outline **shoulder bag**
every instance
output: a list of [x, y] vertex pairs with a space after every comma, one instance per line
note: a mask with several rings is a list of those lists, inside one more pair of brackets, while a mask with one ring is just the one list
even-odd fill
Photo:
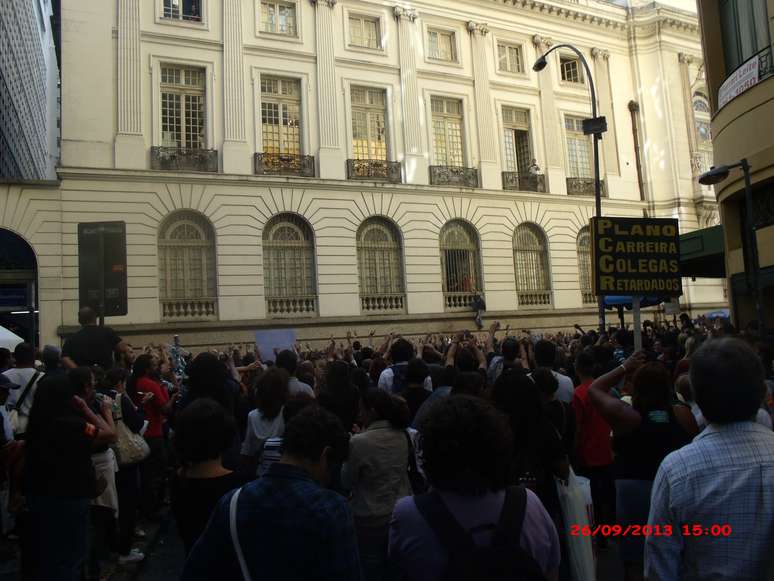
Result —
[[28, 420], [27, 414], [21, 414], [21, 409], [22, 405], [29, 395], [42, 373], [36, 371], [26, 385], [15, 405], [8, 410], [8, 418], [15, 436], [21, 437], [25, 434]]
[[148, 444], [142, 436], [131, 431], [126, 425], [123, 420], [122, 413], [122, 394], [118, 394], [116, 398], [116, 404], [115, 409], [119, 410], [114, 413], [115, 427], [117, 439], [113, 447], [119, 465], [128, 465], [135, 464], [144, 460], [150, 455], [150, 450]]

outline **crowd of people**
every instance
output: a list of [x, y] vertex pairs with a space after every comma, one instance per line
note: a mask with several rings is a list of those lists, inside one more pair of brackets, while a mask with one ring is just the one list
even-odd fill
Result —
[[[558, 487], [579, 475], [590, 480], [594, 524], [670, 526], [671, 534], [617, 537], [615, 541], [628, 579], [773, 579], [774, 570], [774, 449], [771, 347], [753, 324], [740, 334], [727, 322], [687, 317], [657, 325], [646, 321], [642, 351], [634, 351], [632, 332], [614, 327], [603, 333], [581, 329], [541, 336], [492, 323], [487, 331], [407, 337], [395, 331], [377, 342], [374, 331], [359, 339], [352, 332], [317, 349], [308, 344], [267, 354], [245, 347], [189, 354], [175, 342], [135, 350], [85, 308], [78, 313], [82, 328], [59, 349], [21, 344], [11, 353], [0, 351], [0, 399], [4, 427], [2, 525], [4, 534], [19, 537], [23, 580], [100, 580], [107, 559], [133, 564], [146, 558], [132, 544], [170, 505], [185, 552], [180, 579], [302, 579], [379, 581], [461, 579], [573, 579], [576, 572], [568, 555], [573, 523], [564, 513]], [[730, 526], [730, 534], [712, 539], [707, 531], [714, 525]], [[594, 538], [597, 551], [609, 550], [607, 537]]]

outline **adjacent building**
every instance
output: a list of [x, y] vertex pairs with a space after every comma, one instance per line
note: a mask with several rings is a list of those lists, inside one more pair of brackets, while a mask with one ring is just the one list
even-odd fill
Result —
[[[39, 254], [41, 334], [48, 341], [74, 326], [78, 304], [78, 222], [122, 219], [127, 229], [129, 314], [107, 320], [134, 343], [179, 334], [188, 347], [248, 341], [256, 328], [294, 326], [303, 339], [322, 339], [354, 326], [361, 333], [396, 328], [415, 334], [471, 327], [473, 298], [484, 297], [488, 314], [516, 328], [554, 329], [595, 322], [595, 298], [591, 292], [588, 221], [594, 210], [592, 145], [581, 124], [591, 113], [587, 72], [572, 51], [555, 50], [541, 74], [531, 70], [534, 60], [555, 44], [572, 43], [588, 60], [609, 129], [600, 144], [605, 212], [617, 216], [679, 217], [683, 233], [719, 222], [713, 190], [697, 185], [696, 176], [711, 165], [710, 94], [705, 77], [697, 16], [691, 2], [571, 0], [386, 1], [374, 0], [62, 0], [62, 144], [59, 188], [10, 187], [0, 191], [0, 204], [24, 211], [0, 211], [0, 226], [20, 233]], [[699, 313], [726, 304], [721, 281], [685, 280], [684, 307]]]
[[752, 220], [755, 231], [755, 245], [746, 234], [746, 210], [743, 173], [736, 169], [716, 189], [725, 236], [725, 262], [734, 316], [739, 326], [743, 327], [756, 318], [753, 270], [758, 270], [760, 302], [769, 329], [774, 323], [771, 314], [774, 310], [774, 139], [774, 61], [772, 54], [772, 39], [774, 35], [774, 0], [750, 0], [743, 2], [723, 0], [698, 0], [706, 61], [706, 83], [712, 112], [711, 127], [716, 165], [732, 165], [745, 158], [750, 166], [752, 186]]

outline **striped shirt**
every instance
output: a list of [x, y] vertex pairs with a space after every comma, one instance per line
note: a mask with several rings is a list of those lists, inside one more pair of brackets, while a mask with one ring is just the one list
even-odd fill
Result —
[[283, 439], [282, 437], [271, 437], [264, 442], [259, 464], [257, 470], [257, 476], [260, 477], [264, 476], [268, 471], [271, 465], [279, 461], [281, 457], [281, 451]]
[[[688, 445], [668, 455], [661, 464], [653, 485], [648, 525], [672, 525], [672, 536], [651, 536], [646, 539], [645, 554], [645, 574], [647, 579], [661, 581], [682, 580], [732, 579], [736, 581], [771, 579], [774, 572], [774, 439], [774, 433], [754, 422], [740, 422], [725, 425], [711, 424]], [[683, 525], [698, 525], [711, 531], [712, 525], [731, 525], [730, 536], [683, 536]]]

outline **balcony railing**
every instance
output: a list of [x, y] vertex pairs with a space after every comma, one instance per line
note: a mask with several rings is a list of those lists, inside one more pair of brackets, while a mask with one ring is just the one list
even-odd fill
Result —
[[470, 168], [454, 166], [429, 166], [430, 178], [430, 184], [435, 185], [451, 185], [463, 187], [474, 188], [479, 187], [479, 176], [477, 168]]
[[[594, 178], [587, 178], [569, 177], [566, 179], [567, 189], [567, 194], [570, 195], [591, 196], [595, 196], [595, 182]], [[607, 197], [607, 192], [605, 180], [601, 180], [601, 193], [602, 197]]]
[[405, 296], [402, 294], [375, 294], [373, 295], [361, 295], [361, 310], [363, 314], [398, 312], [405, 312]]
[[472, 306], [471, 305], [474, 298], [481, 294], [477, 292], [444, 292], [444, 302], [446, 311], [462, 311], [471, 310]]
[[317, 296], [297, 296], [295, 297], [267, 297], [267, 310], [269, 315], [275, 317], [308, 316], [316, 314], [317, 310]]
[[545, 290], [541, 291], [525, 291], [517, 293], [519, 306], [523, 307], [540, 306], [549, 306], [551, 303], [551, 294], [550, 290]]
[[546, 192], [545, 181], [545, 175], [521, 175], [517, 172], [507, 172], [502, 172], [502, 181], [504, 190], [512, 190], [538, 192]]
[[381, 181], [391, 183], [401, 183], [402, 179], [401, 174], [401, 166], [400, 162], [378, 160], [348, 159], [346, 163], [347, 171], [347, 179], [354, 180], [362, 180]]
[[218, 155], [217, 150], [209, 149], [191, 149], [155, 146], [151, 148], [151, 168], [155, 170], [166, 170], [212, 172], [218, 172]]
[[259, 153], [254, 154], [254, 170], [256, 175], [288, 175], [306, 177], [315, 177], [315, 160], [314, 156], [289, 154], [267, 153]]
[[215, 319], [217, 316], [217, 299], [213, 298], [201, 298], [199, 299], [165, 299], [161, 300], [161, 305], [162, 319], [167, 321], [204, 320]]
[[582, 291], [582, 300], [583, 304], [597, 304], [597, 297], [593, 292], [589, 291]]

